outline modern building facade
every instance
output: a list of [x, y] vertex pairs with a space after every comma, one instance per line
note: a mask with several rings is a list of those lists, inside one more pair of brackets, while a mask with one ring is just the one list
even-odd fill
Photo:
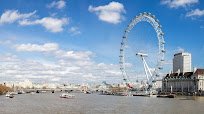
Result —
[[191, 68], [191, 54], [189, 53], [180, 52], [182, 53], [178, 53], [174, 54], [173, 63], [173, 72], [176, 73], [176, 72], [178, 73], [182, 72], [181, 73], [187, 72], [191, 72], [192, 71]]

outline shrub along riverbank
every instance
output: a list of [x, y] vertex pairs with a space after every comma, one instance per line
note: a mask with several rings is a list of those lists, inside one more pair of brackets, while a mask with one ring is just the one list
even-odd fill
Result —
[[0, 84], [0, 95], [5, 94], [9, 91], [11, 91], [11, 88], [8, 87], [4, 85]]

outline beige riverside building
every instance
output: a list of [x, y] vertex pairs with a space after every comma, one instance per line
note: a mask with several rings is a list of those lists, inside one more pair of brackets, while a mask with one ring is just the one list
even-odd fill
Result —
[[162, 91], [165, 92], [179, 93], [184, 94], [196, 93], [195, 92], [199, 95], [204, 95], [204, 69], [198, 69], [193, 72], [178, 73], [174, 73], [168, 74], [163, 78], [162, 83]]
[[173, 73], [166, 74], [166, 75], [162, 80], [162, 92], [186, 94], [191, 94], [195, 93], [198, 95], [204, 95], [204, 69], [194, 69], [194, 71], [191, 70], [191, 54], [189, 53], [178, 53], [174, 55], [173, 62]]

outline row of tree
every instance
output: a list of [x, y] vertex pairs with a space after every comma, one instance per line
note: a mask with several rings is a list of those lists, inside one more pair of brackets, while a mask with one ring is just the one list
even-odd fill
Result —
[[11, 91], [11, 88], [4, 85], [0, 84], [0, 95], [5, 94], [9, 91]]

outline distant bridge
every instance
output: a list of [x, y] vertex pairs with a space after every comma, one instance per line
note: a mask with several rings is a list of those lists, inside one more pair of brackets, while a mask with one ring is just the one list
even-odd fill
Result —
[[36, 89], [22, 89], [26, 92], [32, 92], [41, 91], [39, 92], [46, 91], [51, 91], [49, 92], [56, 91], [65, 91], [69, 92], [74, 91], [79, 91], [79, 89], [73, 88], [59, 88], [53, 89], [55, 88], [51, 88], [41, 89], [43, 88], [39, 89], [35, 88]]

